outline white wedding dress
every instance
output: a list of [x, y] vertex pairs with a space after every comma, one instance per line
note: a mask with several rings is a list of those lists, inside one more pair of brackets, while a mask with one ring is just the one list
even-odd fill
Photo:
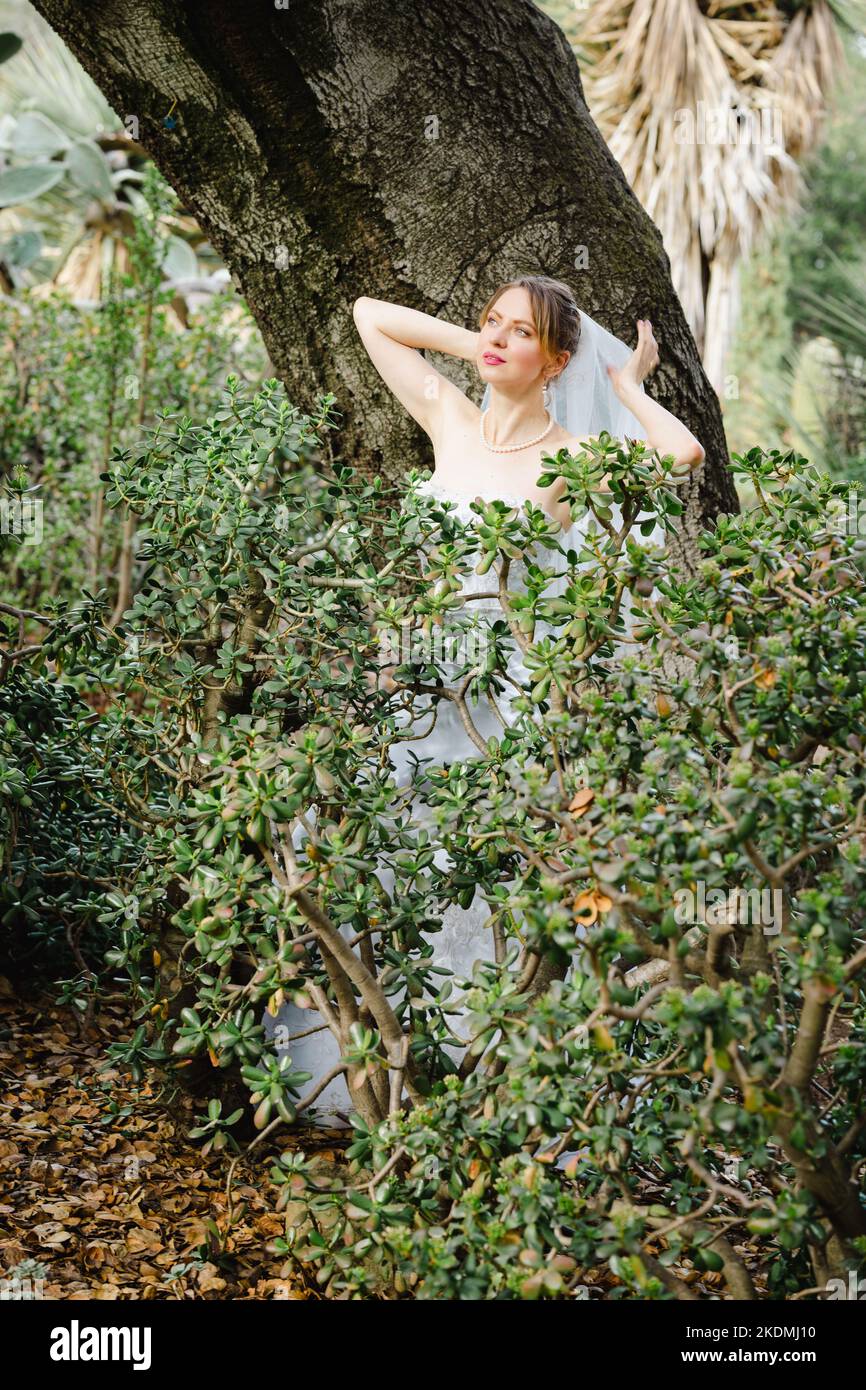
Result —
[[[478, 890], [469, 908], [447, 903], [441, 912], [442, 930], [430, 935], [434, 947], [433, 964], [447, 968], [456, 978], [448, 1009], [457, 1003], [460, 1012], [448, 1012], [449, 1026], [458, 1037], [469, 1037], [457, 979], [469, 980], [475, 961], [495, 959], [488, 903]], [[413, 755], [446, 766], [458, 759], [479, 757], [479, 750], [466, 731], [454, 701], [439, 699], [435, 725], [429, 734], [431, 696], [424, 693], [416, 696], [413, 723], [422, 735], [393, 743], [390, 752], [395, 785], [404, 788], [413, 779]], [[313, 1080], [300, 1087], [302, 1095], [339, 1062], [339, 1045], [317, 1011], [286, 1004], [275, 1017], [265, 1011], [262, 1023], [270, 1040], [279, 1028], [276, 1054], [289, 1053], [293, 1069], [311, 1072]], [[306, 1120], [329, 1125], [346, 1125], [353, 1106], [344, 1076], [333, 1078], [304, 1114]], [[520, 692], [528, 692], [533, 682], [519, 648], [512, 638], [507, 670], [520, 691], [507, 683], [496, 701], [505, 722], [512, 722], [512, 707]], [[451, 502], [458, 520], [465, 523], [478, 522], [478, 515], [471, 510], [472, 497], [451, 492], [432, 479], [421, 480], [407, 496], [404, 506], [425, 495], [438, 502]], [[545, 592], [548, 597], [564, 591], [566, 555], [538, 546], [535, 561], [556, 574]], [[501, 736], [502, 726], [489, 702], [471, 702], [472, 721], [485, 742], [491, 735]], [[474, 558], [463, 582], [462, 596], [487, 593], [498, 588], [497, 561], [486, 575], [474, 574]], [[465, 607], [478, 615], [478, 627], [504, 617], [498, 597], [486, 597], [470, 601]], [[556, 537], [564, 552], [578, 547], [591, 526], [588, 514]], [[515, 558], [509, 567], [508, 588], [512, 593], [525, 591], [526, 562]], [[663, 530], [658, 525], [648, 540], [634, 527], [632, 535], [641, 544], [663, 543]], [[429, 809], [417, 795], [413, 802], [419, 826], [429, 822]], [[389, 894], [393, 891], [393, 870], [383, 866], [375, 871]], [[522, 511], [525, 500], [514, 495], [498, 493], [499, 500]], [[623, 613], [627, 633], [631, 623], [631, 596], [626, 589]], [[444, 847], [436, 851], [435, 864], [447, 871], [450, 860]], [[555, 629], [539, 621], [533, 640], [557, 633]], [[445, 679], [460, 667], [437, 661]], [[450, 1045], [446, 1050], [458, 1062], [464, 1048]], [[619, 509], [614, 505], [614, 524], [622, 524]], [[296, 844], [302, 844], [305, 834], [296, 832]], [[401, 996], [391, 995], [392, 1008]], [[446, 977], [436, 976], [438, 989]]]

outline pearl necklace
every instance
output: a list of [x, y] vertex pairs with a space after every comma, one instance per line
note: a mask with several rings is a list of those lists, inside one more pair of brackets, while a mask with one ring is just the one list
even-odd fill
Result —
[[485, 437], [484, 430], [484, 418], [488, 411], [480, 413], [479, 422], [480, 440], [489, 451], [500, 453], [519, 451], [538, 443], [545, 438], [553, 426], [554, 418], [550, 414], [547, 426], [539, 436], [523, 443], [509, 446], [496, 446], [489, 444]]

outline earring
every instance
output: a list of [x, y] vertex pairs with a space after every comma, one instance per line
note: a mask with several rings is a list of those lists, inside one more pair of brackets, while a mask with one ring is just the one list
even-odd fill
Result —
[[552, 403], [552, 386], [553, 378], [548, 378], [543, 389], [543, 402], [545, 409], [549, 410]]

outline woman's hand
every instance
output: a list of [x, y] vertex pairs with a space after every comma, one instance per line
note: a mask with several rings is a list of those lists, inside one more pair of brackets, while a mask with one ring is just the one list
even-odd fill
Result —
[[705, 453], [703, 447], [697, 439], [679, 419], [640, 388], [645, 377], [655, 369], [659, 361], [658, 347], [649, 321], [638, 320], [638, 347], [620, 370], [608, 364], [607, 371], [617, 396], [634, 415], [643, 430], [647, 447], [656, 450], [661, 457], [672, 455], [675, 463], [674, 474], [667, 475], [667, 481], [672, 481], [681, 474], [687, 476], [704, 461]]
[[659, 358], [658, 345], [653, 334], [651, 324], [648, 320], [637, 320], [638, 344], [631, 357], [622, 368], [618, 369], [609, 364], [606, 371], [618, 396], [640, 387], [641, 383], [658, 366]]

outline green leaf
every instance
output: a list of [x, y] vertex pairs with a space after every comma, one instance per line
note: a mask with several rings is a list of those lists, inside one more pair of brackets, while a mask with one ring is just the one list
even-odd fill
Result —
[[22, 47], [23, 41], [18, 35], [8, 31], [0, 33], [0, 63], [6, 62], [18, 52]]
[[166, 239], [162, 267], [165, 276], [172, 279], [180, 279], [193, 278], [198, 274], [198, 262], [195, 252], [186, 240], [173, 234]]
[[[14, 154], [26, 160], [48, 160], [68, 149], [71, 142], [68, 136], [41, 111], [27, 111], [18, 118], [11, 141], [11, 149]], [[62, 164], [58, 168], [62, 171]]]
[[72, 183], [83, 192], [102, 201], [113, 203], [115, 198], [115, 192], [111, 177], [111, 172], [104, 153], [94, 142], [87, 140], [76, 141], [69, 151], [66, 158], [66, 163]]
[[64, 166], [58, 163], [52, 163], [17, 167], [0, 174], [0, 207], [6, 207], [29, 202], [40, 196], [56, 185], [64, 176]]
[[41, 235], [36, 230], [30, 230], [14, 234], [5, 242], [2, 248], [2, 256], [9, 264], [23, 269], [32, 264], [42, 252], [43, 242]]

